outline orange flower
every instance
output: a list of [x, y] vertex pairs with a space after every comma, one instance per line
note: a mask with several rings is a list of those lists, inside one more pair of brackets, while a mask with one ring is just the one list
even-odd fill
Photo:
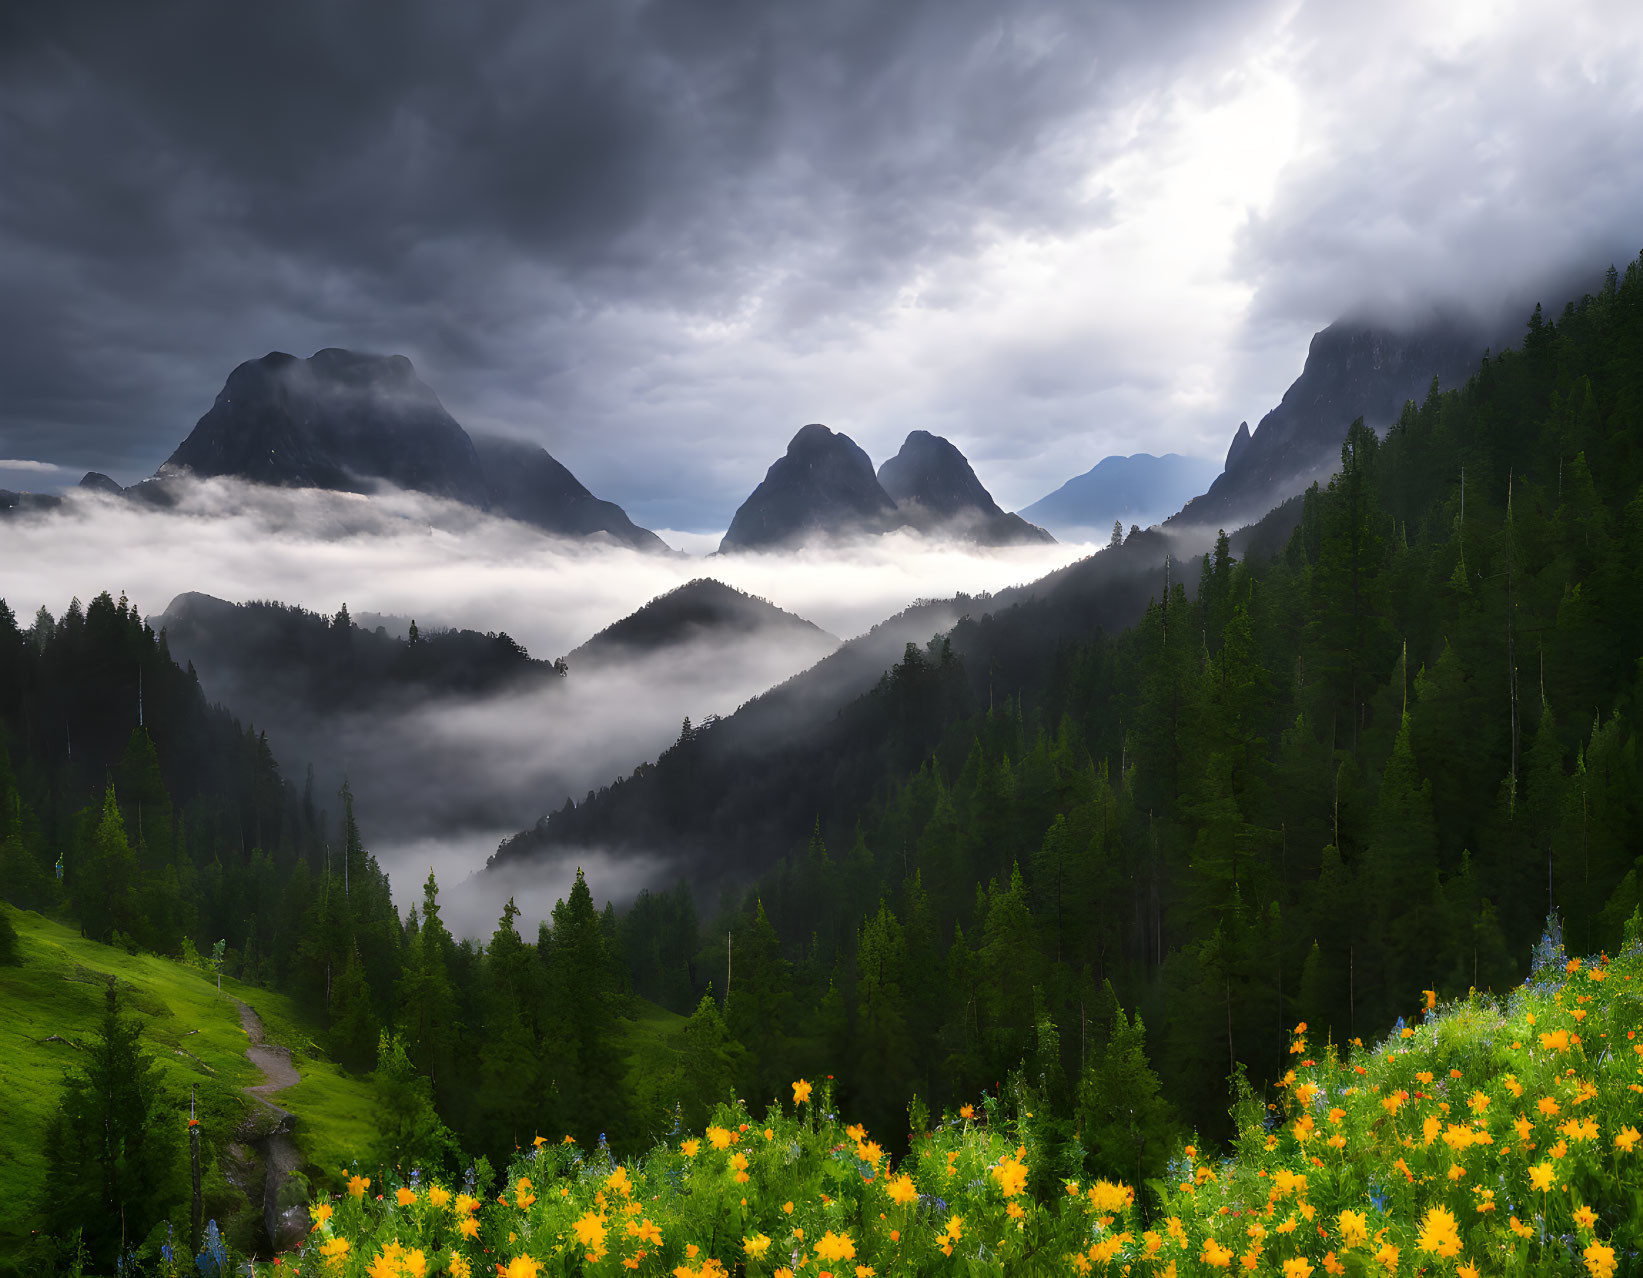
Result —
[[856, 1258], [855, 1246], [848, 1233], [838, 1234], [828, 1230], [816, 1245], [816, 1253], [820, 1258], [831, 1261], [837, 1261]]

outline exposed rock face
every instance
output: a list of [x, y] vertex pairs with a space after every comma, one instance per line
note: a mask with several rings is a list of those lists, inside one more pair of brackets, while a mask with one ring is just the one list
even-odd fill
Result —
[[126, 490], [107, 475], [93, 471], [85, 474], [77, 486], [89, 490], [102, 492], [112, 495], [122, 495]]
[[1224, 465], [1224, 470], [1230, 470], [1249, 445], [1252, 438], [1247, 420], [1241, 422], [1229, 446]]
[[231, 476], [269, 485], [369, 491], [377, 480], [484, 508], [492, 498], [472, 441], [402, 355], [372, 356], [330, 347], [305, 360], [278, 351], [234, 368], [213, 406], [161, 469], [187, 469], [200, 476]]
[[1475, 370], [1490, 338], [1470, 325], [1441, 320], [1406, 332], [1341, 320], [1314, 335], [1302, 373], [1246, 440], [1242, 426], [1229, 449], [1226, 468], [1205, 494], [1189, 502], [1169, 523], [1231, 528], [1250, 522], [1338, 468], [1341, 444], [1352, 421], [1361, 416], [1373, 428], [1384, 433], [1408, 399], [1423, 399], [1435, 378], [1443, 389], [1462, 383]]
[[572, 535], [607, 534], [630, 546], [665, 550], [658, 537], [634, 524], [617, 505], [599, 500], [541, 448], [505, 440], [474, 441], [455, 420], [403, 355], [377, 356], [328, 347], [305, 360], [278, 351], [234, 368], [213, 406], [157, 473], [161, 481], [179, 473], [232, 477], [268, 485], [369, 492], [382, 482], [503, 514], [551, 532]]
[[764, 479], [738, 509], [719, 548], [720, 552], [769, 548], [795, 544], [810, 537], [881, 533], [905, 523], [895, 503], [876, 479], [869, 456], [847, 436], [818, 423], [804, 426], [792, 439], [784, 456], [771, 465]]
[[1055, 541], [1047, 531], [1014, 514], [1004, 512], [981, 483], [963, 453], [948, 440], [920, 429], [909, 433], [900, 451], [881, 466], [876, 477], [886, 493], [895, 501], [907, 522], [923, 531], [954, 536], [988, 545]]
[[1054, 492], [1024, 508], [1020, 514], [1068, 538], [1108, 541], [1114, 520], [1151, 526], [1179, 509], [1188, 500], [1205, 489], [1217, 473], [1213, 463], [1171, 453], [1161, 457], [1139, 452], [1130, 456], [1108, 456], [1082, 475], [1074, 477]]

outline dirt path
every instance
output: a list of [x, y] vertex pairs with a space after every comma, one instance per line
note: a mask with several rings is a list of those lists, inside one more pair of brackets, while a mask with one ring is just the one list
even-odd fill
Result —
[[242, 1025], [251, 1041], [245, 1055], [263, 1072], [266, 1082], [242, 1089], [258, 1097], [265, 1097], [300, 1082], [300, 1074], [292, 1064], [288, 1049], [265, 1043], [261, 1020], [251, 1007], [242, 1001], [236, 999]]

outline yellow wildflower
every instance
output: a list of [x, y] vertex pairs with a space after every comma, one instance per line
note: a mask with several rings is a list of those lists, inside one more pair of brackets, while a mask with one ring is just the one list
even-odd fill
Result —
[[1458, 1234], [1458, 1225], [1455, 1216], [1441, 1205], [1430, 1209], [1423, 1218], [1417, 1244], [1420, 1250], [1432, 1253], [1445, 1259], [1458, 1255], [1461, 1246]]
[[402, 1207], [414, 1204], [416, 1200], [416, 1192], [408, 1187], [400, 1186], [396, 1192], [396, 1199], [397, 1205]]
[[585, 1213], [574, 1222], [572, 1227], [579, 1244], [586, 1248], [597, 1249], [602, 1246], [605, 1235], [605, 1227], [602, 1218], [590, 1211]]
[[816, 1253], [820, 1258], [831, 1261], [855, 1259], [855, 1246], [848, 1233], [838, 1234], [828, 1230], [816, 1245]]
[[1341, 1212], [1337, 1222], [1343, 1250], [1362, 1245], [1369, 1238], [1366, 1214], [1348, 1209]]
[[812, 1089], [812, 1085], [807, 1081], [801, 1078], [792, 1084], [793, 1095], [795, 1104], [801, 1104], [809, 1101]]
[[1028, 1170], [1023, 1163], [1007, 1158], [992, 1168], [991, 1173], [1006, 1198], [1011, 1198], [1022, 1192], [1026, 1186]]

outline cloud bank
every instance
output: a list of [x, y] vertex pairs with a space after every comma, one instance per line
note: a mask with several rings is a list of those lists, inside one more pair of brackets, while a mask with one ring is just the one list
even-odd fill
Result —
[[[42, 604], [60, 615], [71, 597], [123, 591], [151, 619], [179, 593], [197, 591], [235, 602], [271, 598], [330, 615], [346, 602], [351, 615], [415, 618], [420, 626], [506, 631], [539, 658], [559, 656], [660, 594], [699, 576], [713, 576], [843, 636], [855, 635], [918, 599], [994, 590], [1029, 581], [1094, 549], [1066, 544], [986, 550], [927, 542], [911, 533], [790, 553], [702, 558], [642, 554], [610, 543], [566, 541], [425, 495], [391, 491], [373, 497], [208, 480], [185, 486], [177, 509], [163, 512], [101, 493], [74, 492], [59, 512], [0, 520], [0, 595], [24, 621]], [[730, 714], [745, 700], [817, 661], [831, 646], [821, 635], [797, 644], [790, 634], [682, 646], [610, 669], [572, 671], [563, 684], [475, 699], [447, 699], [321, 718], [298, 707], [260, 702], [254, 678], [237, 683], [230, 671], [199, 670], [206, 693], [265, 729], [287, 775], [297, 777], [313, 761], [322, 795], [350, 779], [368, 843], [389, 871], [403, 907], [416, 900], [430, 863], [450, 889], [494, 851], [499, 840], [655, 755], [677, 737], [682, 719]], [[463, 887], [462, 924], [488, 931], [509, 891], [562, 894], [576, 866], [542, 868], [540, 881]], [[606, 861], [601, 894], [619, 897], [649, 882], [650, 864]]]

